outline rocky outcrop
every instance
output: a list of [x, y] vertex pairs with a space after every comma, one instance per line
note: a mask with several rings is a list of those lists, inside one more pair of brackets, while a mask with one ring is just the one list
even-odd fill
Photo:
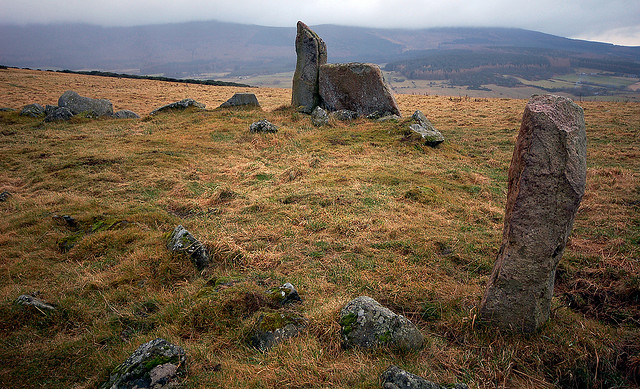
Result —
[[36, 117], [40, 117], [44, 115], [45, 113], [44, 107], [42, 107], [42, 105], [36, 103], [34, 104], [30, 104], [23, 107], [20, 113], [21, 116]]
[[[442, 386], [427, 380], [419, 376], [413, 374], [401, 369], [396, 366], [391, 366], [381, 374], [382, 388], [385, 389], [445, 389], [450, 386]], [[453, 388], [456, 389], [469, 389], [466, 384], [457, 383]]]
[[314, 108], [320, 104], [320, 98], [318, 86], [318, 75], [320, 66], [327, 63], [327, 52], [326, 45], [322, 39], [305, 24], [300, 21], [297, 24], [297, 33], [295, 43], [297, 58], [296, 68], [293, 79], [292, 90], [292, 105], [301, 112], [311, 113]]
[[63, 93], [63, 94], [58, 101], [58, 106], [67, 108], [74, 115], [81, 114], [93, 118], [105, 116], [111, 116], [113, 113], [112, 103], [106, 99], [95, 99], [81, 96], [77, 93], [69, 90]]
[[47, 112], [44, 122], [63, 121], [70, 120], [74, 115], [70, 109], [66, 107], [62, 107], [50, 106], [48, 104], [46, 111]]
[[181, 225], [178, 225], [171, 234], [167, 242], [167, 248], [172, 252], [180, 254], [184, 254], [190, 257], [196, 267], [201, 270], [208, 266], [210, 260], [208, 252], [204, 245], [198, 240]]
[[409, 126], [410, 131], [419, 135], [424, 143], [429, 146], [434, 147], [438, 145], [444, 141], [443, 135], [437, 130], [420, 110], [416, 110], [412, 116], [412, 118], [416, 123]]
[[357, 112], [361, 116], [366, 116], [373, 113], [392, 114], [400, 116], [400, 111], [394, 96], [386, 82], [379, 67], [375, 64], [355, 63], [333, 64], [321, 65], [319, 73], [319, 93], [324, 107], [330, 111], [340, 110], [344, 109]]
[[165, 105], [151, 112], [150, 115], [154, 115], [160, 112], [168, 111], [173, 110], [184, 110], [191, 107], [204, 110], [206, 108], [205, 104], [200, 103], [191, 98], [187, 98], [176, 102]]
[[232, 97], [222, 104], [221, 103], [220, 108], [237, 107], [260, 107], [257, 97], [252, 93], [235, 93]]
[[250, 132], [253, 133], [275, 133], [278, 131], [278, 127], [268, 121], [268, 120], [264, 119], [257, 122], [252, 123], [250, 126]]
[[568, 99], [560, 96], [534, 96], [526, 105], [508, 176], [508, 191], [502, 242], [480, 309], [480, 318], [503, 328], [526, 332], [535, 331], [549, 318], [556, 269], [563, 252], [573, 225], [575, 215], [585, 190], [586, 180], [586, 136], [583, 109]]
[[185, 370], [186, 355], [182, 347], [172, 344], [161, 338], [158, 338], [140, 346], [129, 358], [111, 372], [109, 381], [103, 384], [99, 389], [117, 389], [150, 388], [157, 389], [168, 388], [176, 379], [178, 373]]
[[122, 110], [115, 112], [113, 115], [114, 118], [119, 119], [135, 119], [140, 118], [140, 116], [134, 112], [129, 110]]
[[402, 350], [416, 350], [423, 347], [424, 337], [413, 323], [403, 316], [396, 314], [373, 299], [366, 296], [361, 296], [349, 302], [341, 311], [339, 321], [342, 331], [343, 348], [358, 347], [366, 348], [389, 347]]

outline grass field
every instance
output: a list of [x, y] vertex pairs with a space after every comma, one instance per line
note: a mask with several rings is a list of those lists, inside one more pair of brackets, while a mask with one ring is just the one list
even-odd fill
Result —
[[[73, 119], [69, 122], [50, 123], [0, 111], [0, 190], [12, 194], [0, 206], [0, 369], [1, 388], [94, 388], [141, 344], [160, 336], [185, 348], [188, 358], [184, 388], [234, 387], [241, 388], [379, 388], [379, 374], [392, 363], [443, 385], [462, 381], [472, 388], [631, 388], [640, 386], [640, 103], [583, 102], [588, 138], [587, 190], [558, 270], [551, 319], [539, 332], [526, 336], [501, 332], [476, 322], [477, 309], [501, 241], [508, 166], [526, 100], [407, 95], [396, 95], [404, 117], [420, 108], [447, 139], [438, 149], [404, 140], [399, 123], [358, 120], [315, 129], [307, 116], [289, 109], [290, 90], [201, 86], [8, 69], [0, 71], [0, 106], [18, 109], [28, 103], [53, 104], [69, 88], [84, 96], [111, 99], [115, 109], [131, 109], [144, 117], [136, 120]], [[338, 314], [347, 301], [365, 294], [413, 320], [428, 340], [420, 352], [342, 350]], [[246, 342], [247, 333], [264, 307], [258, 302], [265, 289], [286, 282], [294, 283], [305, 302], [296, 309], [310, 321], [305, 333], [262, 354]], [[166, 235], [181, 223], [211, 250], [214, 264], [200, 273], [186, 258], [170, 254], [165, 247]], [[263, 110], [223, 110], [214, 108], [240, 90], [256, 93]], [[160, 106], [189, 96], [208, 105], [209, 110], [145, 115]], [[52, 313], [21, 309], [12, 303], [20, 294], [35, 293], [58, 308]], [[265, 118], [281, 127], [277, 134], [250, 134], [250, 123]], [[72, 215], [79, 226], [72, 228], [59, 218]]]

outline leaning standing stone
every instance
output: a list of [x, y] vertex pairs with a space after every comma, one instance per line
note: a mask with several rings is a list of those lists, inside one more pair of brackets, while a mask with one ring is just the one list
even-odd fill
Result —
[[343, 347], [350, 348], [355, 346], [364, 348], [389, 347], [405, 350], [416, 350], [422, 348], [424, 341], [423, 336], [414, 324], [404, 316], [396, 314], [373, 299], [366, 296], [361, 296], [349, 302], [341, 311], [339, 322], [342, 328]]
[[586, 136], [583, 109], [568, 99], [560, 96], [547, 95], [532, 97], [525, 109], [509, 172], [508, 192], [502, 244], [480, 308], [480, 317], [502, 328], [525, 332], [533, 332], [549, 318], [556, 269], [563, 252], [573, 225], [575, 215], [585, 190], [586, 180]]
[[184, 370], [186, 358], [185, 352], [182, 347], [172, 344], [161, 338], [157, 338], [140, 346], [130, 357], [113, 371], [108, 382], [104, 383], [100, 388], [105, 389], [144, 388], [162, 388], [169, 387], [175, 379], [178, 372]]
[[320, 66], [327, 63], [327, 52], [326, 45], [322, 39], [306, 25], [300, 21], [297, 24], [297, 34], [295, 43], [297, 58], [296, 68], [293, 79], [292, 90], [292, 106], [302, 112], [311, 113], [314, 108], [320, 104], [320, 100], [318, 86], [318, 74]]

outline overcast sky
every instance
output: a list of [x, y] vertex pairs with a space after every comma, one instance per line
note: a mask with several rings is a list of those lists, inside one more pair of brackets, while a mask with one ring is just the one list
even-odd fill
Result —
[[423, 28], [449, 26], [469, 26], [518, 27], [568, 37], [607, 42], [624, 45], [640, 46], [640, 0], [397, 0], [186, 0], [0, 0], [0, 24], [53, 23], [79, 22], [109, 26], [125, 26], [203, 20], [213, 20], [272, 26], [294, 26], [299, 19], [309, 25], [335, 24], [380, 27]]

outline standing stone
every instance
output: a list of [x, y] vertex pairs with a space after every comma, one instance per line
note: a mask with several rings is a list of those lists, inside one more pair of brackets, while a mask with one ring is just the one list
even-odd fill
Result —
[[500, 328], [532, 333], [549, 318], [556, 269], [571, 231], [575, 215], [585, 190], [586, 180], [586, 136], [583, 109], [568, 99], [560, 96], [547, 95], [532, 97], [525, 109], [508, 176], [508, 190], [502, 244], [480, 308], [480, 315], [483, 320], [492, 322]]
[[314, 108], [321, 103], [318, 86], [318, 75], [320, 66], [327, 63], [327, 52], [326, 45], [322, 39], [305, 24], [300, 21], [297, 24], [297, 34], [295, 42], [297, 61], [296, 68], [293, 79], [292, 92], [292, 105], [301, 112], [307, 113], [311, 113]]
[[387, 84], [379, 67], [375, 64], [355, 63], [345, 64], [328, 64], [320, 66], [319, 77], [319, 93], [325, 108], [330, 111], [340, 110], [344, 109], [357, 112], [359, 116], [366, 116], [375, 113], [380, 117], [390, 114], [401, 116], [395, 97]]

